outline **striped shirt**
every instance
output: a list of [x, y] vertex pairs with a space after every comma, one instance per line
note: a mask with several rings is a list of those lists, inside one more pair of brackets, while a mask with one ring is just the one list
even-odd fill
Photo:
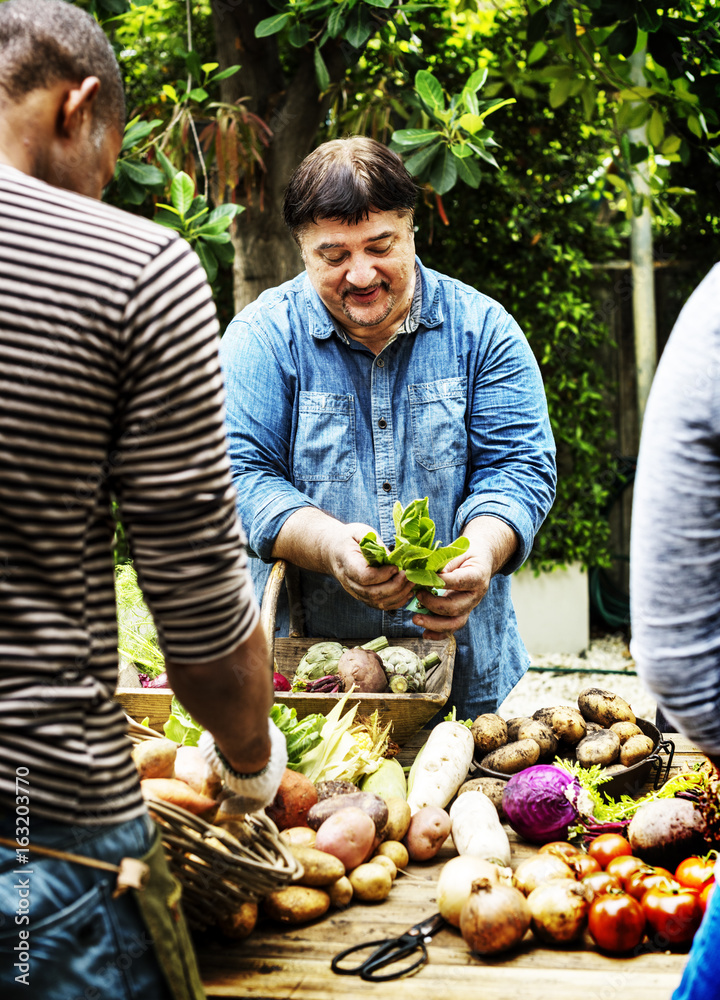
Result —
[[91, 199], [52, 187], [0, 164], [0, 803], [14, 804], [16, 772], [30, 780], [31, 813], [82, 826], [121, 822], [139, 815], [144, 808], [121, 707], [112, 700], [117, 676], [117, 633], [114, 589], [112, 497], [116, 496], [141, 586], [156, 621], [160, 644], [168, 660], [189, 664], [210, 660], [232, 651], [254, 628], [258, 615], [245, 565], [244, 536], [238, 522], [227, 456], [216, 314], [204, 274], [192, 249], [171, 231]]

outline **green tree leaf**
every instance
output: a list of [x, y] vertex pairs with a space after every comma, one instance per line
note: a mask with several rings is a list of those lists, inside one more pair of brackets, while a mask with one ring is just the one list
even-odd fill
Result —
[[436, 142], [431, 143], [410, 156], [405, 161], [405, 166], [409, 173], [415, 176], [420, 176], [424, 170], [428, 167], [439, 150], [439, 141], [440, 137], [438, 133]]
[[404, 147], [411, 148], [422, 145], [433, 139], [437, 138], [439, 133], [434, 130], [424, 129], [404, 129], [393, 132], [392, 137], [392, 142], [399, 146]]
[[549, 96], [549, 103], [552, 108], [557, 108], [564, 104], [570, 95], [571, 81], [569, 78], [560, 78], [555, 82], [551, 88]]
[[440, 195], [447, 193], [455, 184], [457, 177], [457, 159], [452, 155], [447, 147], [440, 151], [437, 158], [433, 161], [432, 166], [429, 172], [429, 181], [436, 193]]
[[421, 70], [416, 73], [415, 80], [415, 88], [419, 96], [432, 111], [445, 110], [445, 101], [441, 84], [428, 70]]
[[319, 89], [323, 94], [327, 90], [330, 84], [330, 78], [328, 70], [321, 53], [319, 47], [315, 46], [313, 54], [316, 81]]
[[282, 31], [291, 19], [291, 15], [287, 13], [279, 13], [262, 20], [256, 25], [254, 35], [258, 38], [267, 37]]
[[649, 141], [655, 148], [659, 148], [662, 144], [664, 140], [665, 132], [664, 118], [660, 111], [655, 109], [652, 113], [649, 120], [647, 133]]
[[205, 240], [199, 239], [195, 245], [194, 248], [206, 273], [210, 285], [215, 281], [218, 271], [218, 261], [214, 254], [208, 245]]
[[179, 171], [172, 180], [171, 187], [171, 200], [172, 204], [181, 216], [185, 216], [193, 201], [195, 188], [193, 181], [185, 172]]

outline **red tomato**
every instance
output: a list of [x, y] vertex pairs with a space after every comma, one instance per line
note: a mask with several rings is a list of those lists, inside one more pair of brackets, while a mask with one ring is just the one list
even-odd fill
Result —
[[588, 919], [589, 932], [600, 949], [616, 954], [626, 953], [637, 947], [644, 938], [645, 918], [642, 906], [633, 897], [622, 891], [611, 889], [606, 893], [595, 898], [591, 904]]
[[699, 899], [699, 903], [702, 913], [705, 913], [711, 897], [715, 888], [715, 880], [706, 884], [700, 892]]
[[651, 888], [668, 886], [675, 887], [680, 886], [673, 878], [670, 872], [662, 868], [649, 867], [636, 869], [628, 878], [625, 883], [625, 891], [641, 902], [645, 893]]
[[606, 869], [609, 861], [618, 856], [631, 855], [632, 851], [631, 847], [626, 838], [619, 834], [615, 833], [606, 833], [598, 836], [593, 839], [588, 846], [588, 854], [596, 859], [600, 864], [601, 868]]
[[704, 857], [692, 856], [681, 861], [675, 872], [675, 879], [683, 886], [700, 890], [710, 881], [714, 880], [714, 870], [717, 857], [716, 852], [712, 851]]
[[639, 868], [643, 868], [648, 867], [646, 863], [639, 858], [631, 855], [619, 855], [609, 861], [605, 870], [617, 877], [620, 881], [624, 888], [627, 880], [632, 873]]
[[601, 867], [599, 861], [588, 854], [579, 854], [577, 857], [567, 859], [568, 863], [574, 871], [576, 879], [580, 880], [593, 873], [601, 873]]
[[581, 880], [583, 885], [589, 888], [591, 895], [591, 900], [613, 888], [618, 890], [622, 888], [620, 881], [614, 876], [607, 872], [601, 871], [597, 871], [584, 876]]
[[654, 933], [656, 945], [663, 948], [666, 944], [677, 945], [691, 941], [700, 923], [702, 916], [698, 894], [695, 890], [678, 886], [677, 888], [657, 886], [648, 890], [642, 898], [642, 907], [648, 924]]

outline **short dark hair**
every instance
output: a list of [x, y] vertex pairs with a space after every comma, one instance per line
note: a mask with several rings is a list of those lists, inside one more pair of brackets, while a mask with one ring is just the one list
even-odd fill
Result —
[[0, 4], [0, 98], [3, 91], [11, 102], [16, 102], [35, 89], [48, 88], [59, 81], [66, 80], [79, 83], [91, 75], [100, 79], [100, 88], [93, 105], [95, 125], [101, 128], [111, 124], [122, 134], [125, 121], [125, 101], [121, 73], [111, 45], [98, 23], [89, 14], [65, 0], [6, 0]]
[[323, 143], [307, 156], [294, 171], [285, 193], [283, 211], [285, 222], [297, 241], [306, 226], [320, 219], [331, 219], [354, 225], [368, 218], [371, 211], [401, 211], [412, 215], [417, 197], [417, 186], [399, 156], [374, 139], [358, 136], [353, 136]]

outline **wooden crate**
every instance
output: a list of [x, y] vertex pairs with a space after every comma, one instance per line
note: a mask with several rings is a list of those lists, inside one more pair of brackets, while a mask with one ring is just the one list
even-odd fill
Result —
[[[412, 650], [422, 659], [434, 651], [440, 658], [440, 663], [427, 670], [426, 692], [395, 694], [391, 693], [350, 695], [348, 709], [358, 703], [358, 715], [370, 715], [377, 709], [383, 722], [392, 721], [391, 738], [401, 746], [428, 722], [449, 700], [452, 682], [456, 644], [452, 637], [443, 641], [431, 641], [413, 637], [388, 639], [389, 644], [404, 646]], [[316, 713], [327, 714], [337, 702], [339, 694], [309, 693], [301, 692], [295, 693], [276, 691], [275, 700], [296, 709], [298, 719]], [[319, 638], [276, 638], [274, 646], [276, 669], [292, 682], [298, 663], [308, 648], [321, 639]], [[340, 639], [341, 644], [350, 647], [363, 644], [367, 639]]]
[[[437, 652], [441, 662], [427, 671], [427, 692], [414, 694], [361, 694], [348, 700], [348, 710], [357, 702], [359, 715], [369, 715], [377, 709], [382, 720], [393, 722], [392, 739], [401, 746], [428, 722], [447, 701], [450, 695], [454, 664], [455, 642], [453, 638], [440, 642], [407, 637], [389, 640], [390, 645], [403, 645], [413, 650], [423, 659], [431, 652]], [[138, 722], [148, 718], [150, 727], [161, 732], [170, 714], [172, 694], [171, 689], [151, 689], [119, 688], [114, 695], [126, 713]], [[298, 719], [313, 713], [327, 714], [337, 702], [339, 695], [330, 694], [275, 692], [275, 700], [296, 709]], [[309, 647], [320, 640], [316, 638], [279, 638], [275, 640], [276, 668], [291, 681], [300, 660]], [[342, 641], [344, 645], [353, 646], [369, 640], [350, 639]]]

